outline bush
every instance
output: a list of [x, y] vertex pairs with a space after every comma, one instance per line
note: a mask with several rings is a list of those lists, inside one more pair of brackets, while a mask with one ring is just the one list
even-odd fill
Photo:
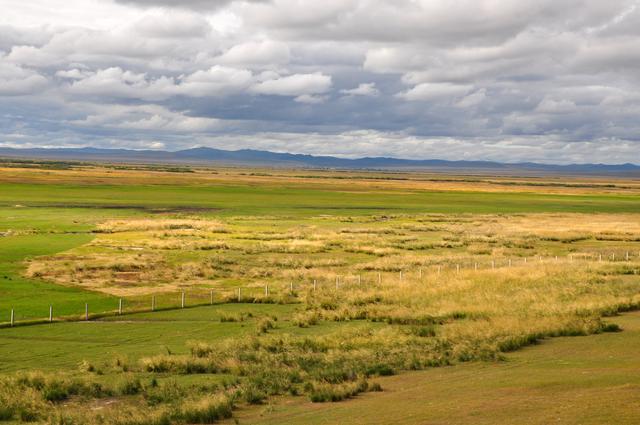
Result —
[[395, 372], [392, 367], [386, 364], [383, 364], [379, 363], [368, 368], [367, 370], [367, 374], [370, 375], [386, 376], [390, 376], [395, 374]]
[[622, 328], [618, 325], [614, 323], [604, 323], [601, 328], [601, 332], [621, 332], [622, 330]]
[[214, 359], [183, 356], [161, 355], [141, 359], [141, 364], [145, 371], [157, 373], [172, 372], [184, 374], [217, 373], [219, 369]]
[[203, 358], [208, 356], [214, 352], [213, 348], [208, 344], [200, 342], [192, 342], [188, 344], [190, 349], [191, 355], [199, 358]]
[[311, 401], [315, 403], [322, 402], [335, 402], [344, 400], [352, 397], [362, 392], [368, 391], [368, 384], [366, 380], [358, 380], [360, 381], [334, 385], [330, 384], [317, 384], [312, 387], [309, 397]]
[[436, 331], [434, 326], [423, 326], [419, 327], [416, 327], [412, 328], [412, 333], [417, 336], [420, 337], [433, 337], [436, 335]]
[[13, 418], [15, 413], [15, 409], [13, 406], [3, 405], [0, 404], [0, 421], [5, 421], [9, 420]]
[[186, 393], [184, 389], [179, 386], [174, 380], [162, 384], [154, 386], [145, 391], [144, 395], [149, 405], [155, 405], [163, 403], [171, 403], [184, 397]]
[[68, 387], [59, 381], [54, 381], [46, 386], [43, 391], [43, 396], [45, 400], [52, 402], [59, 402], [67, 399], [70, 395]]
[[242, 391], [242, 396], [247, 403], [252, 404], [260, 404], [265, 400], [266, 396], [265, 392], [260, 389], [255, 385], [249, 383]]
[[118, 389], [118, 393], [121, 395], [134, 395], [140, 393], [142, 390], [142, 385], [139, 379], [135, 378], [127, 378], [119, 384]]
[[266, 317], [261, 319], [260, 320], [257, 325], [258, 334], [262, 334], [267, 332], [268, 330], [273, 329], [275, 328], [275, 324], [270, 318]]
[[233, 402], [231, 398], [225, 395], [217, 395], [213, 396], [209, 396], [194, 402], [186, 403], [178, 416], [186, 422], [192, 424], [210, 424], [222, 419], [230, 418], [232, 416]]

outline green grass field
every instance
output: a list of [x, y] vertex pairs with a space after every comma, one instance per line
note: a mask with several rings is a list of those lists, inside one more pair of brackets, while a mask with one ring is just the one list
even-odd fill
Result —
[[249, 424], [330, 424], [347, 422], [357, 424], [385, 424], [392, 423], [415, 424], [533, 424], [540, 425], [553, 423], [594, 425], [605, 424], [634, 424], [640, 422], [640, 411], [634, 408], [640, 401], [640, 362], [637, 353], [640, 348], [640, 314], [633, 313], [611, 319], [623, 328], [623, 332], [585, 337], [555, 338], [507, 355], [506, 361], [497, 364], [475, 363], [408, 373], [379, 379], [385, 392], [365, 394], [347, 402], [329, 405], [311, 403], [305, 400], [292, 398], [280, 399], [266, 406], [241, 409], [236, 414], [238, 422]]
[[[192, 176], [152, 171], [115, 171], [98, 167], [87, 170], [0, 170], [0, 364], [0, 423], [120, 424], [213, 423], [231, 415], [242, 423], [510, 423], [513, 417], [520, 423], [638, 423], [637, 412], [625, 406], [638, 400], [637, 352], [640, 330], [637, 313], [606, 317], [640, 307], [640, 190], [634, 181], [603, 186], [575, 179], [566, 184], [524, 180], [501, 188], [467, 180], [435, 182], [406, 173], [406, 180], [379, 182], [377, 173], [361, 173], [346, 180], [325, 172], [305, 172], [305, 178], [235, 170], [200, 170]], [[50, 304], [57, 323], [21, 325], [48, 318]], [[187, 293], [187, 308], [180, 309], [180, 292]], [[83, 322], [85, 304], [90, 305], [91, 321]], [[160, 311], [149, 312], [152, 293]], [[119, 299], [124, 299], [124, 315], [116, 314]], [[12, 308], [18, 326], [8, 327]], [[243, 301], [237, 303], [236, 288], [242, 287]], [[215, 305], [207, 305], [211, 289], [215, 295]]]

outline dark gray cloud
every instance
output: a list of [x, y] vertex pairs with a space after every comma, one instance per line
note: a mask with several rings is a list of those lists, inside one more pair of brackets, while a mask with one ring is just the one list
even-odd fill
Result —
[[[353, 156], [377, 155], [569, 162], [620, 162], [640, 157], [640, 9], [638, 0], [556, 0], [525, 1], [465, 0], [454, 2], [439, 0], [326, 0], [322, 2], [294, 0], [249, 1], [87, 0], [78, 5], [60, 1], [58, 14], [38, 14], [39, 7], [27, 8], [18, 0], [5, 0], [10, 3], [0, 21], [0, 144], [15, 146], [44, 145], [84, 145], [179, 148], [202, 144], [232, 149], [246, 147]], [[32, 0], [51, 7], [52, 0]]]

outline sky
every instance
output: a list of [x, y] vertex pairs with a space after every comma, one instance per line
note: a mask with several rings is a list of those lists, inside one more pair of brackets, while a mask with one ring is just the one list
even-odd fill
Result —
[[247, 148], [343, 157], [388, 156], [412, 159], [490, 160], [503, 162], [582, 163], [640, 163], [640, 0], [244, 0], [0, 0], [0, 147], [93, 147], [174, 150], [203, 146], [233, 150]]

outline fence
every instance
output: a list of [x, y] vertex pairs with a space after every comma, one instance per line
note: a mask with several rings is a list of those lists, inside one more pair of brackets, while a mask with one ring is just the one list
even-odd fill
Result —
[[[48, 311], [39, 317], [17, 317], [17, 311], [12, 307], [8, 313], [8, 320], [0, 323], [1, 327], [69, 321], [87, 321], [126, 314], [173, 310], [226, 303], [259, 302], [274, 302], [274, 297], [291, 296], [290, 302], [296, 302], [295, 295], [300, 291], [316, 292], [330, 290], [339, 291], [344, 289], [387, 284], [393, 285], [400, 284], [410, 279], [419, 281], [459, 273], [502, 269], [512, 267], [540, 266], [540, 264], [574, 263], [579, 264], [625, 262], [640, 258], [640, 252], [634, 254], [628, 251], [598, 252], [571, 254], [563, 257], [555, 256], [536, 256], [512, 258], [504, 258], [478, 261], [478, 257], [463, 257], [408, 267], [400, 267], [379, 271], [366, 270], [359, 274], [347, 275], [337, 275], [333, 278], [313, 279], [313, 281], [277, 283], [271, 282], [227, 288], [203, 289], [190, 288], [177, 292], [164, 292], [130, 297], [110, 298], [114, 309], [104, 309], [92, 310], [90, 303], [85, 302], [83, 306], [78, 306], [78, 313], [56, 316], [55, 305], [49, 305]], [[640, 270], [633, 269], [633, 274], [640, 274]]]

